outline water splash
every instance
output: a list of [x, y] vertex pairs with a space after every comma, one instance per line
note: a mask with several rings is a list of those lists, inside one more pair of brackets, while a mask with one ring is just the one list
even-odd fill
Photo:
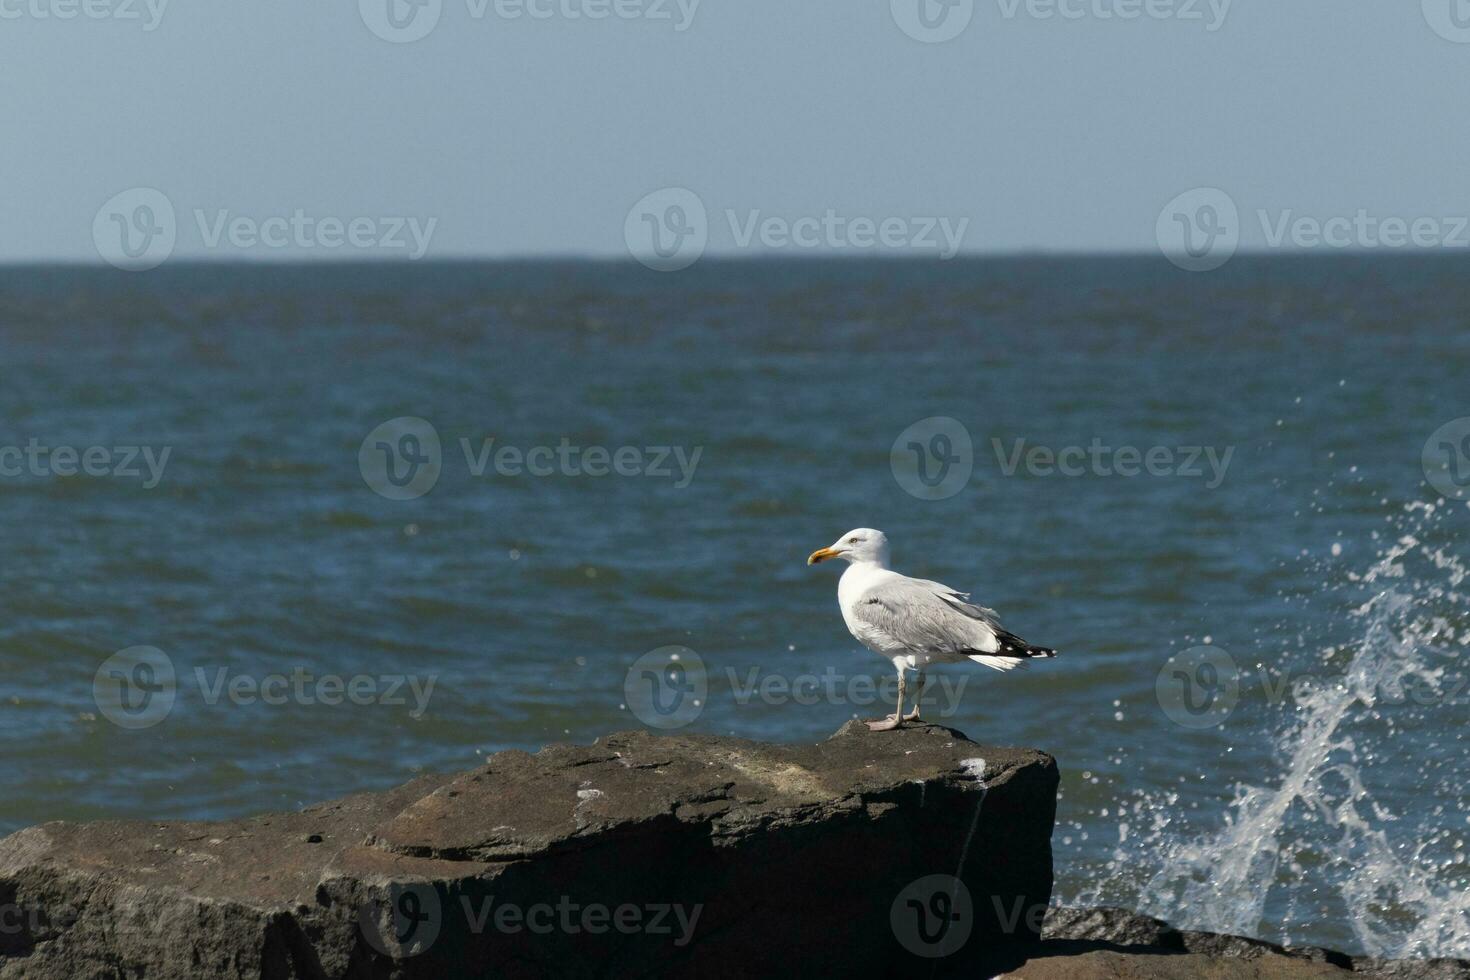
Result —
[[[1347, 924], [1360, 951], [1390, 957], [1470, 955], [1470, 858], [1466, 851], [1470, 772], [1442, 761], [1462, 757], [1470, 708], [1460, 664], [1470, 640], [1470, 604], [1460, 590], [1470, 568], [1428, 539], [1462, 530], [1465, 514], [1456, 511], [1447, 527], [1442, 506], [1413, 503], [1399, 519], [1401, 534], [1366, 573], [1350, 576], [1344, 586], [1367, 594], [1348, 617], [1355, 640], [1310, 650], [1295, 659], [1307, 667], [1277, 681], [1284, 718], [1270, 730], [1282, 768], [1270, 785], [1238, 785], [1219, 829], [1192, 836], [1174, 829], [1179, 794], [1163, 794], [1134, 809], [1153, 823], [1140, 833], [1121, 828], [1112, 868], [1116, 875], [1087, 899], [1127, 901], [1129, 891], [1143, 909], [1189, 927], [1291, 940], [1321, 935], [1323, 923]], [[1158, 869], [1146, 880], [1125, 881], [1129, 868]]]

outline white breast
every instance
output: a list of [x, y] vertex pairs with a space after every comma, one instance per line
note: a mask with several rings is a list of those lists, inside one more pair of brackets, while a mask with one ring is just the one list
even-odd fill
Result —
[[892, 571], [865, 564], [852, 564], [845, 570], [838, 583], [838, 601], [845, 622], [851, 634], [867, 648], [886, 657], [907, 650], [904, 646], [884, 632], [856, 619], [851, 613], [863, 594], [887, 578], [897, 576]]

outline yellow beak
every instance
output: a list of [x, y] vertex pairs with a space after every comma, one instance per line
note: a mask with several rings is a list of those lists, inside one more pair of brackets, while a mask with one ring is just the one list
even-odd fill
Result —
[[829, 547], [824, 547], [812, 553], [807, 560], [808, 565], [814, 565], [830, 558], [838, 556], [841, 553]]

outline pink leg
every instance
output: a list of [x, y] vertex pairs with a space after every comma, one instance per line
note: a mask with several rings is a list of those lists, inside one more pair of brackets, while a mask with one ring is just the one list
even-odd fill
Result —
[[904, 716], [904, 720], [911, 720], [916, 721], [920, 720], [921, 703], [926, 685], [926, 679], [921, 669], [917, 674], [918, 690], [913, 708], [908, 714]]
[[903, 723], [903, 705], [905, 690], [905, 678], [904, 673], [901, 668], [898, 673], [898, 698], [897, 709], [895, 713], [880, 721], [865, 722], [871, 731], [888, 731], [896, 729]]

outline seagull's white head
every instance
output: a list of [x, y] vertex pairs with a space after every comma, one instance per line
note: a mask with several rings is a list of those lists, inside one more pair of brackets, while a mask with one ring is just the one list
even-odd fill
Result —
[[845, 533], [832, 545], [818, 550], [809, 556], [807, 565], [813, 565], [831, 558], [841, 558], [853, 563], [871, 562], [887, 568], [889, 556], [888, 540], [883, 532], [869, 528], [858, 528]]

